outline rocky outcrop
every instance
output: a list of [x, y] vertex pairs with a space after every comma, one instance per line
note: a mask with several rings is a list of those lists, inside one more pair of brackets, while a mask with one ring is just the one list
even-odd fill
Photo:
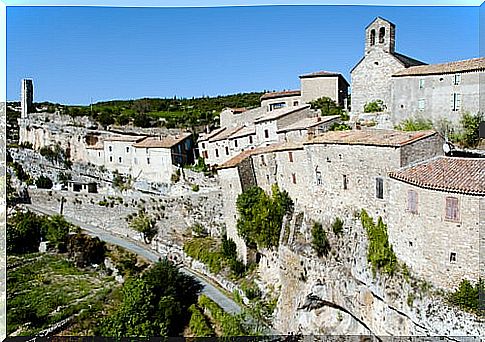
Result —
[[437, 335], [458, 336], [480, 336], [482, 324], [475, 316], [448, 306], [441, 292], [432, 288], [424, 281], [398, 273], [391, 277], [377, 273], [375, 279], [367, 261], [367, 235], [357, 218], [347, 218], [343, 233], [337, 236], [327, 227], [327, 235], [332, 249], [327, 257], [317, 257], [311, 250], [311, 220], [306, 215], [296, 214], [291, 223], [282, 232], [282, 243], [277, 252], [265, 252], [259, 268], [260, 279], [264, 288], [278, 289], [279, 298], [274, 320], [274, 328], [282, 333], [349, 335], [398, 336], [433, 336]]

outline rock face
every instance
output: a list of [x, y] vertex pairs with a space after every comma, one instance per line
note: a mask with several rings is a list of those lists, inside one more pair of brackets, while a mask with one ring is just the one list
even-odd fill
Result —
[[274, 320], [274, 328], [282, 333], [349, 335], [362, 334], [381, 336], [404, 336], [409, 335], [430, 336], [434, 335], [477, 336], [481, 334], [481, 324], [475, 316], [448, 307], [442, 294], [431, 288], [426, 282], [399, 274], [390, 277], [377, 273], [375, 279], [367, 261], [367, 251], [368, 243], [366, 233], [357, 218], [347, 218], [343, 233], [337, 236], [327, 228], [327, 235], [332, 249], [327, 257], [318, 258], [311, 248], [311, 240], [303, 234], [310, 230], [311, 222], [307, 217], [301, 218], [301, 214], [299, 220], [294, 218], [288, 232], [282, 231], [282, 243], [277, 252], [265, 253], [259, 267], [260, 278], [266, 290], [276, 288], [279, 292], [279, 298]]

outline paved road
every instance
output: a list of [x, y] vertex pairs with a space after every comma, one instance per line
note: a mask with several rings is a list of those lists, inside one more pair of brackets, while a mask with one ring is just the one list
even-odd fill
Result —
[[[99, 237], [102, 240], [108, 243], [120, 246], [137, 254], [153, 262], [157, 261], [162, 255], [152, 250], [148, 247], [140, 245], [134, 241], [114, 235], [107, 231], [91, 225], [84, 223], [72, 218], [65, 216], [65, 219], [71, 223], [80, 227], [91, 235]], [[241, 308], [235, 302], [214, 286], [199, 274], [185, 267], [180, 267], [181, 271], [187, 274], [194, 276], [204, 287], [202, 291], [204, 294], [215, 302], [228, 313], [241, 313]], [[46, 215], [54, 215], [58, 213], [55, 211], [37, 206], [39, 205], [26, 204], [25, 206], [31, 210]]]

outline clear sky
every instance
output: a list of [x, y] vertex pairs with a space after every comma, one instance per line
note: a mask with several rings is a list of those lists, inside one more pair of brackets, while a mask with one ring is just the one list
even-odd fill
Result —
[[364, 43], [364, 28], [378, 15], [396, 23], [396, 51], [428, 63], [435, 63], [479, 57], [479, 7], [389, 7], [367, 6], [276, 6], [197, 8], [122, 8], [100, 7], [9, 7], [7, 9], [7, 101], [19, 100], [20, 78], [34, 78], [35, 102], [48, 101], [70, 104], [88, 104], [92, 98], [93, 102], [115, 99], [131, 99], [143, 97], [186, 97], [211, 96], [252, 91], [294, 89], [299, 87], [298, 75], [320, 70], [341, 72], [350, 83], [350, 69], [363, 57]]

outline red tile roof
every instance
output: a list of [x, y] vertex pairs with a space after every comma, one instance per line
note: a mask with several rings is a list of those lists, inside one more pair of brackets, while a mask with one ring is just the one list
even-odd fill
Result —
[[485, 58], [476, 58], [468, 60], [456, 61], [447, 63], [439, 64], [434, 64], [410, 67], [406, 69], [400, 71], [391, 76], [395, 77], [418, 75], [425, 75], [442, 74], [462, 72], [481, 71], [485, 71]]
[[419, 187], [436, 190], [474, 195], [485, 195], [485, 158], [469, 158], [447, 157], [440, 157], [405, 168], [399, 171], [391, 172], [390, 177]]
[[277, 98], [284, 97], [295, 96], [299, 96], [301, 95], [301, 91], [299, 90], [288, 90], [290, 91], [285, 91], [275, 92], [265, 93], [265, 94], [261, 96], [260, 100], [264, 100]]
[[339, 131], [334, 131], [326, 132], [305, 143], [306, 144], [335, 144], [358, 145], [368, 145], [390, 147], [400, 147], [431, 136], [437, 134], [437, 132], [432, 130], [428, 131], [407, 132], [391, 130], [375, 129], [363, 129], [361, 130]]
[[170, 148], [176, 145], [187, 138], [192, 134], [190, 133], [184, 133], [176, 136], [154, 137], [149, 137], [140, 142], [133, 145], [133, 147], [138, 148]]

